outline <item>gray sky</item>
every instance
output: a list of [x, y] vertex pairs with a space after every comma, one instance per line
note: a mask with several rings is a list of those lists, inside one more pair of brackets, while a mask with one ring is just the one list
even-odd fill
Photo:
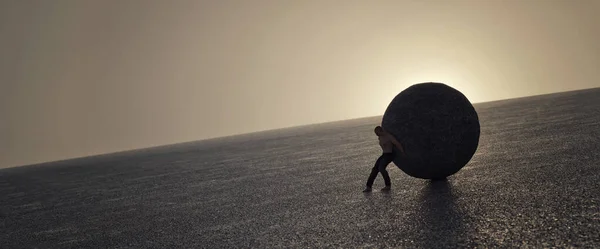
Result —
[[396, 94], [412, 84], [428, 81], [444, 82], [460, 90], [473, 102], [478, 102], [600, 86], [600, 0], [431, 1], [384, 1], [258, 0], [248, 1], [80, 0], [64, 1], [0, 0], [0, 167], [21, 165], [283, 127], [369, 116], [382, 115], [387, 105]]

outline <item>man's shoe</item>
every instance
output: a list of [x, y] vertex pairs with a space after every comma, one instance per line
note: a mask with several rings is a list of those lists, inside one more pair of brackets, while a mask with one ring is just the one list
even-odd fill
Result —
[[371, 187], [367, 187], [361, 192], [367, 193], [368, 192], [372, 192], [372, 188]]
[[385, 187], [381, 189], [381, 191], [386, 192], [391, 190], [391, 186], [385, 186]]

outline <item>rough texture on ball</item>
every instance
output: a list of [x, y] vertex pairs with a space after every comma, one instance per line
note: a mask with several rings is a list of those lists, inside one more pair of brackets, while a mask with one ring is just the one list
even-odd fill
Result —
[[384, 113], [381, 126], [402, 144], [405, 152], [404, 156], [397, 151], [393, 163], [410, 176], [426, 179], [442, 179], [457, 172], [469, 162], [477, 149], [480, 135], [480, 126], [477, 113], [470, 101], [459, 91], [442, 83], [427, 82], [413, 85], [398, 94], [389, 105]]

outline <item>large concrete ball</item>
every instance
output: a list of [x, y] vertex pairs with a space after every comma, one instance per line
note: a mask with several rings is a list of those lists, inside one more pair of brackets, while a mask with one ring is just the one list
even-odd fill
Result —
[[459, 91], [442, 83], [428, 82], [413, 85], [398, 94], [389, 105], [384, 113], [381, 126], [401, 143], [405, 152], [404, 156], [397, 151], [393, 163], [410, 176], [426, 179], [442, 179], [457, 172], [470, 161], [478, 147], [480, 132], [480, 126], [477, 113], [470, 101]]

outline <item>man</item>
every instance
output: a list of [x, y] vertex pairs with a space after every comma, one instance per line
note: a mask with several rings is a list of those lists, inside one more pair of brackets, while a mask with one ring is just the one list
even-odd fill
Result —
[[390, 134], [385, 131], [381, 126], [377, 126], [374, 131], [377, 136], [379, 140], [379, 144], [382, 149], [383, 153], [378, 159], [372, 169], [366, 184], [366, 189], [362, 192], [371, 192], [373, 183], [379, 173], [381, 173], [384, 179], [385, 187], [380, 190], [386, 192], [387, 191], [391, 190], [391, 181], [388, 173], [386, 167], [391, 163], [394, 158], [393, 146], [396, 146], [400, 152], [404, 154], [403, 146]]

